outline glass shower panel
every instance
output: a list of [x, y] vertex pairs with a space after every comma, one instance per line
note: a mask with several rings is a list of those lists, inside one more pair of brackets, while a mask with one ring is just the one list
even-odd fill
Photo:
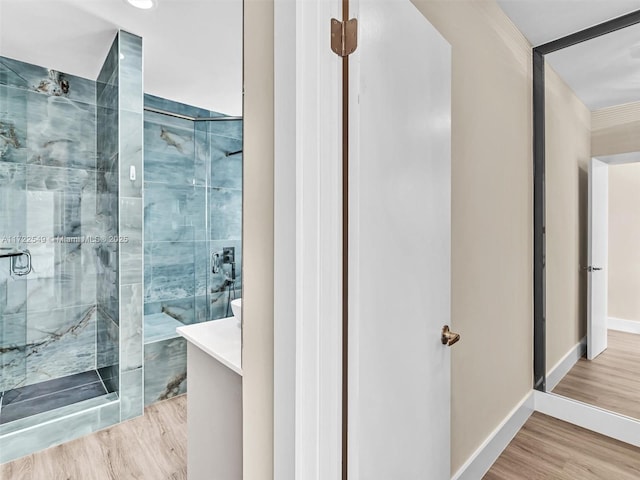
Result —
[[108, 394], [97, 370], [97, 308], [96, 295], [99, 223], [96, 200], [96, 82], [0, 56], [0, 416], [0, 436], [17, 423], [23, 427], [38, 415]]
[[16, 87], [24, 84], [24, 80], [0, 61], [0, 409], [4, 392], [22, 386], [26, 381], [26, 347], [27, 281], [22, 266], [26, 267], [29, 263], [22, 260], [28, 260], [26, 189], [26, 131], [27, 103], [26, 92]]
[[208, 295], [208, 320], [214, 320], [232, 316], [230, 301], [241, 297], [242, 279], [242, 155], [243, 144], [242, 135], [243, 124], [242, 120], [207, 121], [209, 144], [210, 169], [207, 177], [209, 182], [207, 211], [208, 223], [208, 236], [210, 247], [212, 264], [210, 269]]
[[[144, 224], [145, 273], [145, 308], [146, 324], [149, 331], [145, 332], [146, 342], [154, 341], [153, 332], [158, 331], [159, 338], [165, 336], [161, 332], [166, 326], [167, 334], [175, 335], [176, 325], [194, 323], [197, 318], [197, 299], [204, 291], [201, 270], [207, 255], [202, 249], [202, 244], [205, 239], [204, 188], [205, 178], [201, 144], [193, 121], [145, 111], [144, 150], [145, 197]], [[145, 100], [168, 109], [164, 103], [174, 103], [148, 96]]]

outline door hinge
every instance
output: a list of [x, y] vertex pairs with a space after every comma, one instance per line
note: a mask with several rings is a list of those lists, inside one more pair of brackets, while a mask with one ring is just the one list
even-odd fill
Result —
[[334, 53], [341, 57], [346, 57], [355, 51], [357, 47], [357, 19], [354, 18], [346, 21], [340, 21], [332, 17], [331, 22], [331, 48]]

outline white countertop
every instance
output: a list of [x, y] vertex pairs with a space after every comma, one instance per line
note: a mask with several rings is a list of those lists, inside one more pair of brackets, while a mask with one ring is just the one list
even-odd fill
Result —
[[233, 317], [200, 323], [180, 327], [176, 329], [178, 334], [238, 374], [242, 376], [241, 359], [241, 329], [237, 320]]

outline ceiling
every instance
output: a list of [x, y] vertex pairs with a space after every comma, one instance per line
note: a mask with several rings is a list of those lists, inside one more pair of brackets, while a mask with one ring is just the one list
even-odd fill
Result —
[[143, 37], [144, 54], [144, 92], [180, 102], [231, 115], [242, 115], [242, 0], [159, 0], [156, 8], [147, 11], [134, 8], [123, 0], [0, 0], [0, 55], [91, 79], [96, 79], [117, 30], [122, 29]]
[[[546, 55], [547, 62], [565, 81], [589, 109], [593, 110], [640, 100], [640, 27], [634, 26]], [[533, 46], [537, 46], [617, 17], [636, 10], [640, 10], [640, 0], [498, 0], [500, 6]]]
[[546, 55], [546, 60], [591, 111], [632, 102], [640, 101], [640, 24], [638, 24]]
[[628, 152], [630, 153], [614, 154], [616, 155], [597, 156], [598, 160], [600, 160], [610, 165], [623, 165], [633, 163], [640, 163], [640, 152]]

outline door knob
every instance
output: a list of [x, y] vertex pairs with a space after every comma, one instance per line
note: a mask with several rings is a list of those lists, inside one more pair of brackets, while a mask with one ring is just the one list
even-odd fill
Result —
[[460, 340], [460, 334], [451, 332], [449, 326], [445, 325], [442, 329], [441, 341], [443, 345], [451, 346]]

